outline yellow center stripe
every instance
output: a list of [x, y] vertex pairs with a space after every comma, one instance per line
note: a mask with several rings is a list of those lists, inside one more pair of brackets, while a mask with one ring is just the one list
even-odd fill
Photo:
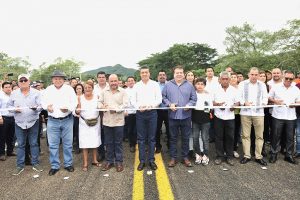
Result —
[[159, 195], [159, 199], [162, 200], [173, 200], [174, 198], [174, 197], [169, 180], [162, 158], [161, 153], [155, 155], [156, 165], [157, 163], [158, 168], [156, 171], [156, 178]]
[[135, 200], [143, 200], [144, 198], [144, 186], [143, 173], [143, 169], [142, 171], [138, 171], [137, 168], [139, 164], [139, 153], [137, 148], [135, 154], [134, 170], [134, 174], [133, 189], [132, 199]]

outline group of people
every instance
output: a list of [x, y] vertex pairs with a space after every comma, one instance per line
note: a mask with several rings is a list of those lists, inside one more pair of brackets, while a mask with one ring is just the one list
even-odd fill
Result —
[[[49, 148], [50, 176], [55, 175], [60, 169], [59, 149], [62, 143], [64, 163], [64, 169], [70, 172], [74, 171], [72, 151], [82, 152], [83, 159], [82, 170], [87, 171], [89, 167], [88, 154], [92, 153], [92, 165], [105, 171], [115, 167], [117, 172], [123, 172], [123, 139], [128, 137], [130, 152], [134, 153], [138, 143], [139, 163], [137, 170], [142, 171], [147, 164], [153, 170], [157, 169], [154, 155], [162, 151], [161, 137], [162, 133], [162, 124], [165, 125], [167, 146], [170, 156], [168, 167], [175, 167], [180, 159], [186, 167], [191, 167], [193, 158], [195, 164], [208, 165], [210, 158], [213, 154], [209, 151], [209, 142], [215, 142], [216, 155], [214, 161], [217, 166], [225, 160], [229, 165], [234, 166], [233, 158], [239, 158], [238, 147], [242, 142], [243, 156], [239, 162], [244, 165], [250, 161], [253, 154], [256, 162], [263, 166], [267, 165], [266, 156], [266, 143], [271, 144], [269, 162], [276, 163], [278, 152], [283, 151], [285, 156], [284, 160], [293, 164], [297, 164], [295, 157], [300, 157], [300, 76], [296, 77], [292, 71], [275, 68], [271, 71], [260, 71], [256, 66], [249, 70], [248, 79], [244, 80], [244, 74], [233, 71], [231, 67], [220, 73], [219, 77], [214, 76], [214, 70], [211, 66], [205, 69], [205, 76], [196, 78], [192, 72], [184, 72], [183, 66], [175, 66], [173, 70], [173, 79], [167, 81], [167, 73], [163, 70], [159, 71], [156, 81], [150, 79], [150, 71], [148, 67], [140, 67], [140, 81], [136, 83], [134, 76], [128, 77], [124, 87], [115, 73], [108, 76], [103, 72], [98, 72], [96, 84], [91, 79], [82, 84], [75, 78], [66, 83], [66, 76], [63, 72], [55, 70], [51, 76], [52, 84], [45, 89], [30, 87], [30, 78], [26, 73], [18, 76], [18, 89], [12, 91], [12, 82], [3, 82], [0, 98], [0, 160], [4, 161], [7, 156], [17, 156], [17, 166], [13, 175], [20, 175], [24, 170], [25, 162], [26, 140], [29, 144], [32, 169], [38, 172], [44, 171], [39, 163], [39, 135], [41, 130], [40, 115], [42, 111], [47, 112], [47, 141]], [[181, 155], [179, 159], [177, 151], [178, 147], [177, 142], [179, 134], [181, 138]], [[295, 133], [297, 137], [296, 153], [294, 150]], [[15, 136], [17, 144], [17, 152], [14, 153]], [[105, 163], [99, 163], [105, 159]]]

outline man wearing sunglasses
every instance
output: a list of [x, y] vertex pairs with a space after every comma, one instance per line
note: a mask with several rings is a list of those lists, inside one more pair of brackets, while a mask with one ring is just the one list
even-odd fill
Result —
[[18, 144], [17, 153], [17, 167], [13, 175], [17, 175], [21, 174], [24, 170], [25, 162], [25, 151], [26, 139], [28, 138], [30, 146], [31, 156], [31, 163], [34, 171], [39, 172], [43, 171], [39, 164], [39, 149], [37, 140], [38, 134], [39, 118], [39, 114], [41, 110], [41, 99], [39, 91], [33, 88], [30, 88], [30, 84], [29, 75], [25, 74], [18, 75], [18, 83], [19, 89], [13, 91], [7, 104], [9, 109], [10, 108], [14, 110], [10, 111], [14, 113], [15, 123], [15, 133], [17, 140]]
[[272, 113], [273, 120], [272, 123], [273, 134], [271, 142], [271, 151], [270, 162], [274, 164], [277, 160], [277, 155], [280, 149], [281, 133], [284, 127], [285, 128], [286, 138], [286, 152], [284, 160], [288, 162], [293, 164], [297, 164], [296, 160], [293, 158], [294, 144], [294, 138], [296, 122], [297, 117], [296, 116], [296, 111], [294, 106], [293, 108], [293, 104], [300, 103], [300, 90], [295, 86], [292, 83], [294, 79], [294, 75], [292, 71], [286, 70], [284, 76], [283, 83], [271, 89], [269, 95], [269, 101], [277, 105], [287, 105], [283, 107], [274, 107]]

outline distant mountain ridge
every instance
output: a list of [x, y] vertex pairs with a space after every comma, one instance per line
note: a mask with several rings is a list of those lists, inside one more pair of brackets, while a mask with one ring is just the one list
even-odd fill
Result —
[[113, 66], [109, 66], [101, 67], [97, 69], [86, 71], [81, 74], [83, 74], [89, 76], [94, 76], [94, 78], [99, 71], [103, 71], [107, 74], [116, 74], [122, 76], [128, 77], [129, 76], [133, 76], [134, 74], [137, 70], [131, 68], [127, 68], [119, 64], [117, 64]]

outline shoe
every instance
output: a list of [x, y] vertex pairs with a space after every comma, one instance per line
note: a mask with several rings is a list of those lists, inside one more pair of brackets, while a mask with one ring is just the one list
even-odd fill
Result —
[[300, 158], [300, 153], [295, 153], [294, 157], [296, 158]]
[[133, 147], [130, 147], [130, 152], [134, 153], [136, 149], [135, 146], [131, 146]]
[[111, 163], [105, 163], [102, 168], [101, 170], [104, 171], [106, 171], [112, 168], [113, 166], [113, 164]]
[[138, 167], [137, 168], [138, 171], [142, 171], [144, 169], [145, 165], [145, 163], [139, 163]]
[[155, 152], [156, 154], [161, 153], [162, 148], [156, 148]]
[[240, 156], [237, 151], [233, 151], [233, 155], [235, 158], [239, 158]]
[[193, 150], [190, 150], [188, 154], [188, 157], [191, 159], [195, 158], [195, 154]]
[[1, 155], [0, 157], [0, 161], [5, 161], [6, 160], [6, 156], [5, 155]]
[[9, 152], [11, 153], [7, 153], [8, 158], [9, 157], [16, 156], [18, 155], [14, 152]]
[[69, 172], [74, 172], [74, 170], [75, 170], [73, 166], [70, 166], [63, 168]]
[[205, 154], [202, 158], [202, 165], [204, 165], [204, 166], [209, 164], [209, 159]]
[[24, 170], [24, 168], [18, 167], [17, 167], [15, 171], [14, 171], [12, 175], [17, 176], [21, 174]]
[[35, 171], [38, 172], [42, 172], [43, 170], [39, 164], [35, 165], [31, 168]]
[[292, 164], [298, 164], [298, 162], [291, 156], [289, 157], [285, 157], [284, 160]]
[[124, 169], [123, 165], [121, 164], [117, 164], [116, 169], [117, 172], [122, 172]]
[[200, 155], [196, 153], [195, 156], [196, 156], [195, 163], [196, 165], [200, 165], [202, 162], [202, 156], [200, 156]]
[[175, 159], [171, 159], [168, 164], [168, 167], [175, 167], [176, 163], [176, 160]]
[[50, 176], [52, 176], [56, 174], [59, 170], [60, 169], [50, 169], [49, 173], [47, 174]]
[[233, 166], [234, 166], [234, 162], [231, 158], [227, 158], [226, 161], [228, 165]]
[[263, 159], [255, 159], [256, 162], [261, 165], [266, 166], [267, 166], [267, 162]]
[[155, 162], [149, 162], [149, 165], [152, 170], [156, 170], [157, 168], [157, 166]]
[[102, 164], [98, 162], [94, 162], [93, 164], [92, 162], [92, 166], [101, 167], [102, 165]]
[[223, 162], [222, 161], [220, 158], [216, 158], [218, 159], [215, 159], [214, 163], [217, 165], [219, 165]]
[[271, 163], [275, 163], [277, 160], [277, 154], [271, 154], [269, 161]]
[[245, 164], [251, 161], [251, 159], [249, 158], [243, 157], [245, 158], [242, 158], [240, 162], [241, 164]]
[[192, 163], [187, 159], [184, 159], [182, 163], [187, 167], [192, 167]]

